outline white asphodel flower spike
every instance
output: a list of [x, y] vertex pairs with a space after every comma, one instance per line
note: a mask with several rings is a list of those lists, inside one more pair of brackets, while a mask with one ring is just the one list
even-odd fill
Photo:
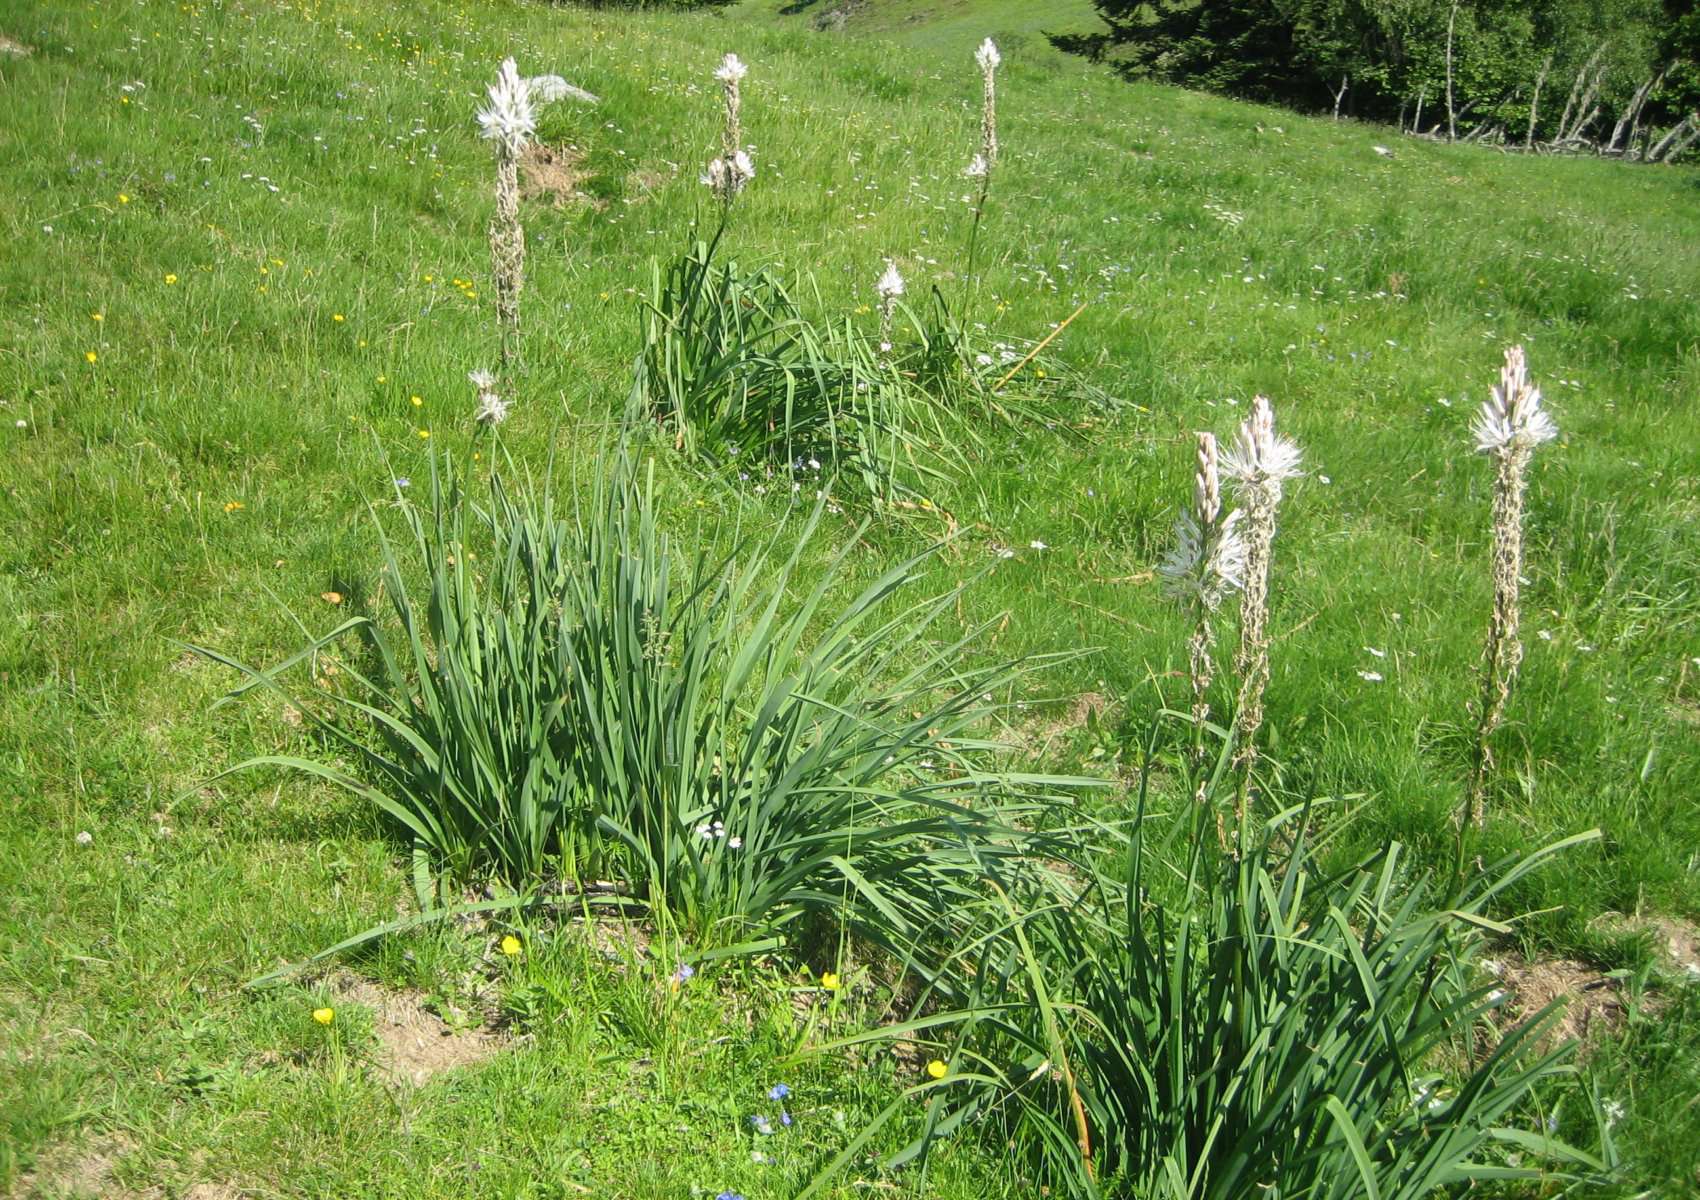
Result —
[[495, 84], [488, 87], [489, 104], [477, 112], [477, 119], [485, 138], [499, 142], [509, 153], [517, 155], [535, 131], [536, 120], [531, 98], [531, 89], [520, 76], [514, 58], [503, 59]]
[[983, 154], [976, 154], [964, 171], [965, 177], [972, 179], [980, 179], [987, 176], [989, 169], [988, 162]]
[[478, 423], [491, 426], [500, 425], [509, 415], [509, 404], [497, 395], [494, 390], [496, 380], [490, 372], [483, 370], [476, 370], [468, 373], [468, 378], [478, 391], [478, 404], [474, 417]]
[[1492, 389], [1471, 427], [1478, 452], [1490, 453], [1508, 450], [1526, 450], [1555, 438], [1558, 433], [1556, 425], [1541, 405], [1541, 392], [1530, 382], [1523, 347], [1514, 346], [1507, 349], [1499, 385]]
[[738, 83], [747, 75], [748, 67], [734, 53], [727, 53], [713, 76], [722, 83]]
[[905, 283], [894, 261], [887, 259], [885, 270], [876, 283], [876, 293], [882, 301], [895, 298], [904, 294]]
[[1240, 486], [1278, 485], [1300, 474], [1301, 452], [1295, 441], [1276, 435], [1272, 408], [1267, 398], [1261, 395], [1254, 398], [1251, 414], [1241, 425], [1230, 448], [1222, 457], [1221, 464], [1224, 474]]
[[981, 43], [976, 52], [976, 61], [983, 73], [994, 70], [1001, 64], [1001, 56], [994, 42], [988, 37]]

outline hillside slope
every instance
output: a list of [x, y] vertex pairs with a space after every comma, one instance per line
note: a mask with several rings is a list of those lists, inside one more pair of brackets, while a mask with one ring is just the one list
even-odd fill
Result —
[[[1489, 465], [1472, 454], [1468, 425], [1511, 342], [1522, 343], [1564, 436], [1539, 454], [1530, 484], [1524, 671], [1508, 716], [1484, 857], [1600, 826], [1607, 836], [1504, 898], [1519, 949], [1651, 977], [1658, 961], [1624, 921], [1699, 917], [1700, 637], [1700, 173], [1388, 140], [1387, 132], [1113, 79], [1039, 51], [1032, 5], [874, 7], [878, 22], [927, 11], [914, 43], [813, 32], [794, 18], [639, 14], [527, 3], [138, 0], [118, 6], [9, 0], [0, 32], [31, 52], [0, 55], [0, 498], [0, 1075], [0, 1193], [89, 1150], [107, 1195], [208, 1186], [293, 1196], [792, 1195], [920, 1074], [915, 1055], [797, 1060], [796, 1050], [888, 1012], [868, 972], [841, 1003], [798, 981], [799, 961], [730, 965], [667, 1008], [671, 947], [561, 939], [509, 962], [481, 928], [400, 938], [359, 966], [457, 1021], [492, 999], [520, 1036], [505, 1053], [414, 1090], [392, 1090], [371, 1062], [370, 1014], [333, 1038], [310, 1020], [330, 982], [252, 998], [238, 984], [393, 916], [412, 902], [406, 851], [366, 807], [297, 775], [212, 776], [251, 754], [317, 751], [292, 710], [262, 699], [215, 709], [234, 682], [185, 643], [269, 664], [380, 599], [374, 526], [429, 480], [433, 452], [488, 463], [467, 373], [495, 362], [488, 249], [492, 163], [471, 116], [503, 55], [591, 89], [601, 104], [547, 109], [539, 130], [564, 167], [527, 195], [526, 362], [501, 451], [569, 502], [583, 490], [627, 395], [650, 272], [714, 226], [700, 165], [719, 148], [716, 62], [731, 50], [750, 63], [743, 118], [758, 170], [725, 235], [729, 255], [811, 273], [810, 309], [873, 329], [874, 281], [892, 256], [918, 309], [938, 291], [994, 349], [1016, 355], [1084, 305], [1052, 352], [1115, 402], [984, 427], [947, 477], [915, 487], [900, 510], [847, 501], [826, 536], [853, 544], [848, 592], [934, 540], [955, 536], [926, 579], [934, 593], [975, 580], [953, 621], [991, 626], [980, 656], [1081, 651], [1008, 700], [1021, 765], [1103, 776], [1096, 816], [1121, 819], [1139, 736], [1184, 690], [1186, 623], [1152, 578], [1191, 483], [1193, 430], [1227, 436], [1260, 392], [1306, 451], [1277, 539], [1268, 755], [1284, 796], [1325, 800], [1339, 861], [1400, 838], [1426, 866], [1449, 869], [1487, 608]], [[1656, 1009], [1636, 1005], [1592, 1060], [1601, 1094], [1622, 1103], [1626, 1188], [1680, 1195], [1700, 1144], [1700, 990], [1668, 987]], [[671, 531], [693, 549], [795, 529], [788, 475], [717, 471], [650, 445]], [[980, 86], [969, 51], [1006, 21], [1001, 162], [979, 237], [977, 280], [964, 279]], [[909, 1195], [1029, 1195], [1002, 1156], [963, 1139]], [[801, 1123], [789, 1140], [757, 1138], [748, 1119], [784, 1080]], [[835, 1195], [891, 1182], [858, 1157]], [[896, 1151], [923, 1120], [906, 1108], [874, 1148]], [[1015, 396], [1055, 395], [1025, 374]]]

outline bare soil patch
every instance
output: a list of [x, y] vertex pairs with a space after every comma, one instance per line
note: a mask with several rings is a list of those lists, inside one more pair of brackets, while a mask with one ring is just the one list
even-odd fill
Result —
[[384, 1078], [395, 1086], [420, 1086], [436, 1074], [483, 1061], [497, 1053], [505, 1043], [500, 1036], [484, 1028], [456, 1029], [427, 1008], [421, 993], [387, 989], [345, 971], [333, 979], [330, 989], [339, 1003], [362, 1005], [371, 1011], [378, 1046], [373, 1063]]
[[134, 1197], [136, 1193], [120, 1188], [115, 1181], [115, 1174], [121, 1160], [134, 1149], [134, 1143], [123, 1134], [110, 1134], [87, 1141], [69, 1141], [51, 1146], [40, 1155], [32, 1170], [25, 1173], [17, 1180], [11, 1195], [19, 1200], [40, 1196], [92, 1197]]
[[538, 141], [527, 145], [520, 158], [521, 182], [521, 196], [527, 199], [545, 198], [558, 208], [573, 203], [596, 203], [595, 199], [582, 190], [582, 185], [594, 175], [584, 167], [586, 154], [570, 146], [551, 146]]
[[1548, 1004], [1559, 1001], [1557, 1018], [1538, 1040], [1543, 1051], [1572, 1039], [1580, 1045], [1583, 1053], [1621, 1024], [1627, 1010], [1621, 982], [1582, 962], [1566, 959], [1527, 960], [1515, 955], [1500, 955], [1486, 963], [1510, 996], [1510, 1002], [1497, 1012], [1503, 1015], [1502, 1026], [1507, 1030], [1540, 1013]]
[[1085, 725], [1090, 716], [1106, 713], [1114, 702], [1103, 694], [1095, 691], [1081, 692], [1061, 713], [1040, 717], [1030, 722], [1017, 733], [1015, 741], [1020, 752], [1029, 759], [1041, 759], [1060, 740]]
[[4, 34], [0, 34], [0, 54], [18, 57], [24, 57], [33, 53], [32, 48]]

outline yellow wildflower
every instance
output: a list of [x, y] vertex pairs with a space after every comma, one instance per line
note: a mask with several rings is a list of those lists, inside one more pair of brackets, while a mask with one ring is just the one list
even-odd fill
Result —
[[423, 429], [417, 430], [417, 437], [422, 440], [430, 439], [430, 431]]
[[837, 973], [829, 971], [823, 973], [820, 981], [823, 988], [829, 991], [835, 991], [840, 989], [841, 983], [840, 979]]
[[104, 320], [104, 314], [99, 312], [91, 313], [91, 319], [97, 322], [100, 322]]
[[229, 513], [245, 508], [245, 503], [235, 500], [227, 502], [224, 506], [224, 512]]
[[341, 323], [345, 321], [344, 315], [340, 313], [335, 313], [333, 316], [333, 322]]
[[164, 277], [164, 282], [168, 285], [175, 285], [178, 281], [178, 276], [173, 273], [167, 273]]
[[410, 398], [410, 403], [416, 407], [422, 406], [423, 402], [421, 397], [417, 395], [412, 395]]
[[514, 957], [520, 954], [522, 950], [522, 944], [518, 938], [510, 934], [503, 937], [500, 944], [501, 953], [508, 957]]
[[120, 204], [129, 204], [130, 198], [126, 193], [118, 193], [118, 200]]
[[941, 1079], [947, 1074], [948, 1068], [947, 1064], [942, 1060], [934, 1059], [927, 1064], [926, 1072], [929, 1077], [935, 1080]]
[[314, 1010], [312, 1014], [313, 1020], [320, 1025], [329, 1026], [333, 1021], [335, 1016], [334, 1009], [329, 1007], [323, 1007]]
[[95, 364], [98, 360], [98, 355], [95, 351], [91, 350], [85, 353], [85, 359], [90, 364]]

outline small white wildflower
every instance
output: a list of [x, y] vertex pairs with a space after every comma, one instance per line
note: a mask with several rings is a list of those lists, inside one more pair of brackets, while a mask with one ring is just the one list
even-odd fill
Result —
[[1373, 647], [1366, 646], [1362, 648], [1372, 656], [1378, 658], [1386, 658], [1386, 652], [1380, 649]]
[[478, 390], [478, 404], [474, 417], [478, 423], [491, 426], [499, 425], [507, 419], [510, 405], [493, 390], [496, 380], [490, 372], [483, 370], [476, 370], [468, 373], [468, 379]]
[[1530, 449], [1557, 436], [1557, 427], [1541, 406], [1541, 392], [1530, 382], [1522, 346], [1507, 348], [1499, 386], [1492, 389], [1471, 427], [1477, 450], [1484, 453]]
[[86, 830], [81, 830], [75, 836], [75, 841], [78, 846], [86, 846], [92, 845], [94, 839], [92, 833]]
[[977, 64], [983, 72], [994, 70], [1001, 64], [1001, 56], [994, 42], [988, 36], [977, 49], [975, 57]]
[[986, 158], [983, 154], [976, 154], [970, 162], [964, 172], [965, 177], [972, 179], [984, 178], [988, 174], [989, 168]]
[[1625, 1116], [1625, 1109], [1621, 1102], [1614, 1099], [1607, 1099], [1602, 1104], [1601, 1108], [1608, 1127], [1616, 1125]]
[[1049, 549], [1048, 545], [1041, 540], [1035, 539], [1030, 541], [1029, 545], [1032, 550], [1043, 552]]
[[1384, 678], [1381, 673], [1374, 671], [1368, 671], [1360, 670], [1358, 674], [1360, 678], [1367, 682], [1376, 683], [1382, 682]]

